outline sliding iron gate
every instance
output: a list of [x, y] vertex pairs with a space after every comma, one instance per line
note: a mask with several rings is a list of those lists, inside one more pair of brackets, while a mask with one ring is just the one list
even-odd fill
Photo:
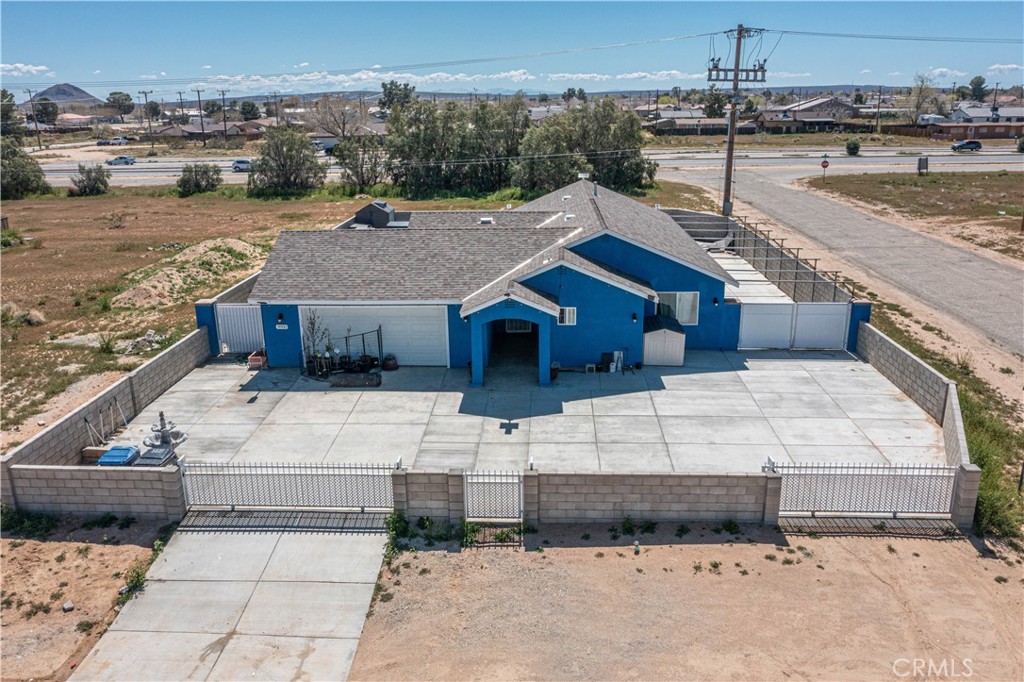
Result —
[[780, 514], [813, 515], [821, 513], [839, 516], [872, 515], [950, 515], [956, 472], [956, 467], [926, 464], [782, 464], [768, 458], [764, 470], [781, 474]]
[[523, 474], [519, 471], [471, 471], [464, 473], [465, 507], [465, 515], [468, 520], [512, 520], [521, 521], [523, 517]]
[[256, 304], [226, 304], [218, 303], [215, 307], [217, 334], [221, 353], [250, 353], [265, 347], [260, 306]]
[[391, 510], [393, 505], [392, 466], [384, 464], [334, 464], [214, 463], [185, 461], [181, 465], [186, 501], [188, 508], [308, 509]]

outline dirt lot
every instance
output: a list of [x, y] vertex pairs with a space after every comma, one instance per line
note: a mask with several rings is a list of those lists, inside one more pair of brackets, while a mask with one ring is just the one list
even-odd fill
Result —
[[1020, 680], [1024, 674], [1024, 573], [1016, 555], [981, 553], [967, 540], [787, 536], [757, 527], [744, 528], [737, 539], [697, 525], [680, 540], [673, 526], [659, 527], [655, 535], [638, 535], [642, 552], [634, 557], [630, 535], [611, 542], [607, 527], [547, 527], [528, 537], [526, 551], [499, 548], [405, 553], [397, 560], [398, 574], [383, 578], [390, 600], [378, 600], [366, 624], [349, 680], [431, 680], [540, 679], [895, 680], [919, 658], [947, 668], [941, 679], [953, 679], [952, 669], [978, 680]]
[[[83, 519], [69, 517], [61, 520], [58, 526], [43, 539], [13, 539], [5, 534], [0, 541], [0, 552], [3, 562], [0, 625], [3, 631], [2, 680], [64, 680], [112, 621], [119, 588], [125, 584], [124, 574], [133, 562], [149, 557], [161, 523], [134, 522], [122, 529], [118, 525], [123, 519], [111, 522], [107, 527], [82, 529]], [[64, 613], [61, 606], [68, 601], [74, 603], [74, 610]]]
[[827, 178], [815, 177], [805, 181], [804, 185], [833, 199], [941, 238], [968, 243], [991, 254], [1024, 260], [1024, 233], [1021, 229], [1021, 217], [1024, 210], [1024, 173], [999, 172], [939, 173], [922, 176], [898, 173], [886, 174], [838, 175]]

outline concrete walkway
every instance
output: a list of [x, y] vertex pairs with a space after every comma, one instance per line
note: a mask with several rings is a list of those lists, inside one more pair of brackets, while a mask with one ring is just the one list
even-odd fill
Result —
[[[772, 218], [814, 240], [830, 252], [940, 311], [971, 326], [1012, 352], [1024, 354], [1024, 270], [1019, 266], [1007, 265], [924, 234], [879, 219], [834, 201], [793, 187], [789, 183], [804, 172], [745, 169], [736, 175], [736, 193], [739, 200], [751, 205]], [[717, 173], [704, 171], [661, 171], [658, 177], [701, 185], [713, 190], [720, 187]]]
[[71, 680], [346, 680], [359, 640], [382, 559], [385, 540], [383, 532], [231, 531], [215, 530], [178, 531], [151, 569], [144, 592], [128, 603], [73, 675]]

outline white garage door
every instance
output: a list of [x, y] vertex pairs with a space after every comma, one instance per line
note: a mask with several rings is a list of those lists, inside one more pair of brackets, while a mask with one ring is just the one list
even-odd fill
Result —
[[793, 303], [770, 303], [754, 304], [742, 303], [741, 308], [741, 316], [738, 348], [743, 349], [789, 349], [791, 340], [794, 308]]
[[[448, 366], [447, 318], [445, 306], [317, 306], [315, 310], [330, 330], [331, 338], [337, 342], [349, 335], [374, 331], [379, 325], [382, 330], [383, 353], [395, 355], [400, 365]], [[305, 319], [307, 307], [300, 311], [301, 319]]]

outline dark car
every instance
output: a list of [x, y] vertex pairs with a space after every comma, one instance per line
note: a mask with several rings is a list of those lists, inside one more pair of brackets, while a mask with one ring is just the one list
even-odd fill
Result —
[[982, 148], [982, 143], [977, 140], [965, 140], [954, 144], [950, 147], [954, 151], [980, 151]]

